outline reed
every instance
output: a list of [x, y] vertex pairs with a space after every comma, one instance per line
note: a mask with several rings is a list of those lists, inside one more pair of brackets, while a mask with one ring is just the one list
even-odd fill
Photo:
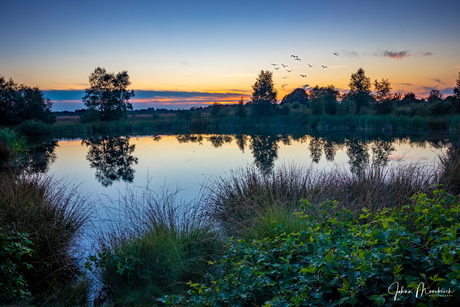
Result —
[[82, 250], [79, 244], [80, 240], [84, 233], [85, 228], [89, 225], [91, 208], [87, 202], [87, 198], [79, 194], [77, 187], [71, 184], [56, 180], [52, 177], [43, 175], [18, 175], [8, 172], [0, 173], [0, 227], [10, 229], [22, 233], [26, 233], [33, 244], [34, 254], [21, 260], [33, 265], [30, 269], [23, 268], [20, 273], [24, 276], [32, 296], [32, 301], [36, 303], [42, 303], [51, 297], [58, 295], [68, 287], [79, 281], [82, 271], [78, 263], [82, 255]]
[[101, 304], [111, 302], [125, 306], [151, 306], [153, 297], [158, 297], [170, 293], [179, 293], [187, 288], [186, 283], [190, 281], [198, 282], [202, 280], [208, 268], [208, 262], [223, 252], [223, 242], [218, 228], [201, 207], [203, 203], [199, 198], [189, 203], [184, 203], [177, 200], [178, 190], [173, 192], [163, 188], [159, 194], [147, 188], [142, 190], [128, 190], [125, 196], [121, 197], [118, 202], [117, 210], [110, 210], [108, 214], [108, 220], [103, 230], [97, 233], [98, 242], [96, 248], [97, 253], [89, 258], [88, 266], [95, 269], [95, 275], [97, 279], [103, 286], [98, 296], [97, 303]]
[[[436, 168], [413, 163], [394, 163], [384, 167], [369, 163], [354, 173], [339, 167], [329, 171], [316, 169], [312, 167], [290, 166], [283, 165], [268, 175], [263, 174], [253, 167], [249, 166], [235, 170], [225, 177], [215, 178], [208, 187], [206, 201], [208, 211], [229, 234], [237, 234], [243, 237], [249, 235], [251, 239], [261, 220], [270, 220], [275, 224], [279, 223], [276, 219], [290, 221], [285, 217], [299, 209], [301, 199], [306, 199], [312, 204], [319, 204], [329, 200], [337, 200], [341, 206], [350, 209], [354, 214], [359, 215], [364, 207], [374, 212], [383, 208], [399, 208], [411, 202], [411, 197], [418, 192], [430, 192], [433, 188], [433, 184], [437, 184], [439, 175]], [[262, 222], [261, 231], [256, 237], [266, 232]], [[297, 223], [296, 219], [292, 219], [293, 224]], [[289, 227], [298, 227], [291, 223]]]

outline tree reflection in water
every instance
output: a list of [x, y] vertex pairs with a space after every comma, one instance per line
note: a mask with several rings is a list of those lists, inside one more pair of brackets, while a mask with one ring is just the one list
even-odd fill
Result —
[[25, 154], [21, 158], [20, 156], [19, 167], [20, 169], [24, 169], [31, 173], [46, 173], [51, 165], [56, 159], [55, 148], [59, 146], [57, 140], [50, 141], [46, 141], [36, 146], [32, 146], [27, 148]]
[[138, 158], [133, 156], [135, 145], [129, 145], [129, 137], [100, 137], [98, 138], [91, 138], [82, 140], [82, 144], [85, 144], [89, 149], [86, 158], [90, 163], [91, 168], [96, 168], [96, 178], [102, 185], [106, 187], [117, 181], [122, 180], [129, 183], [133, 181], [135, 172], [132, 166], [138, 163]]
[[268, 175], [273, 171], [274, 163], [278, 156], [278, 149], [279, 147], [277, 143], [278, 139], [275, 135], [252, 135], [249, 146], [252, 151], [255, 160], [254, 162], [256, 166], [263, 174]]

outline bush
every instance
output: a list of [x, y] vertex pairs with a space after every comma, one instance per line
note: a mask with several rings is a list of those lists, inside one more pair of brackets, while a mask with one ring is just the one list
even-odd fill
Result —
[[[283, 233], [273, 238], [247, 242], [243, 240], [230, 240], [226, 254], [216, 263], [207, 277], [207, 284], [188, 283], [192, 288], [180, 295], [164, 296], [156, 301], [167, 305], [188, 306], [319, 306], [353, 305], [372, 306], [392, 306], [396, 303], [405, 306], [431, 306], [433, 301], [442, 306], [453, 306], [460, 300], [460, 240], [457, 235], [460, 223], [460, 207], [453, 197], [436, 190], [433, 199], [422, 193], [415, 196], [417, 204], [392, 211], [384, 210], [373, 214], [365, 209], [358, 219], [348, 209], [339, 209], [336, 202], [323, 203], [318, 209], [303, 200], [303, 212], [298, 213], [297, 218], [306, 221], [304, 228], [296, 233]], [[402, 293], [396, 293], [397, 288], [407, 290]], [[279, 225], [277, 231], [282, 231], [283, 225]]]
[[33, 243], [28, 239], [28, 234], [20, 233], [6, 229], [0, 228], [0, 303], [9, 303], [15, 301], [28, 299], [31, 294], [28, 289], [27, 281], [21, 273], [22, 266], [28, 269], [32, 268], [32, 265], [21, 260], [25, 255], [32, 256], [33, 252]]
[[21, 134], [28, 136], [36, 137], [37, 136], [47, 135], [51, 133], [53, 129], [51, 128], [53, 127], [40, 121], [32, 120], [26, 120], [18, 126], [18, 129]]

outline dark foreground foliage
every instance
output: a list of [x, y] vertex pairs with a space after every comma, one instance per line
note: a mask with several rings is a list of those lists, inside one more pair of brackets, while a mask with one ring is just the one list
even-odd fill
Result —
[[[339, 209], [334, 202], [324, 203], [318, 208], [303, 200], [303, 211], [296, 214], [298, 222], [304, 225], [301, 231], [294, 233], [284, 232], [284, 225], [273, 221], [273, 237], [252, 241], [230, 240], [225, 255], [213, 264], [213, 268], [207, 276], [207, 283], [189, 283], [191, 289], [180, 295], [164, 296], [156, 301], [167, 305], [184, 306], [348, 306], [453, 306], [460, 300], [460, 240], [458, 233], [460, 226], [460, 206], [452, 196], [436, 190], [431, 198], [424, 194], [415, 195], [416, 205], [394, 210], [385, 210], [372, 214], [366, 209], [357, 219], [349, 210]], [[406, 292], [398, 293], [403, 287]]]

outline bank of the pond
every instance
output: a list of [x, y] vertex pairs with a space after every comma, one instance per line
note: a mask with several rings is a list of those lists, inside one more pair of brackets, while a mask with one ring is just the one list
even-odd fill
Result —
[[[375, 165], [369, 165], [355, 173], [332, 171], [328, 173], [296, 168], [277, 169], [269, 176], [262, 176], [249, 167], [224, 178], [218, 178], [209, 185], [204, 197], [186, 206], [175, 203], [173, 194], [152, 195], [147, 189], [143, 195], [126, 197], [123, 204], [123, 215], [128, 217], [128, 223], [120, 223], [116, 218], [109, 231], [99, 233], [100, 250], [90, 258], [87, 264], [94, 272], [103, 285], [98, 297], [99, 303], [129, 306], [176, 305], [180, 306], [227, 305], [304, 305], [319, 306], [327, 302], [343, 305], [355, 305], [357, 301], [368, 306], [392, 305], [394, 298], [394, 283], [398, 282], [408, 290], [423, 284], [424, 288], [448, 290], [449, 296], [437, 298], [444, 305], [454, 304], [459, 298], [459, 286], [456, 282], [460, 275], [459, 240], [456, 234], [460, 226], [460, 207], [456, 198], [437, 189], [437, 184], [444, 184], [444, 190], [459, 194], [457, 176], [451, 172], [452, 167], [460, 171], [460, 156], [458, 147], [452, 147], [440, 160], [439, 165], [428, 168], [415, 164], [398, 165], [388, 169]], [[430, 304], [431, 296], [399, 295], [398, 301], [407, 306], [419, 303]]]
[[293, 113], [289, 115], [278, 115], [256, 118], [251, 117], [243, 118], [233, 115], [222, 117], [213, 117], [209, 115], [193, 115], [187, 116], [181, 115], [163, 116], [131, 117], [125, 120], [108, 122], [84, 123], [79, 122], [77, 115], [73, 120], [59, 119], [54, 125], [36, 124], [29, 124], [17, 127], [20, 132], [38, 134], [41, 130], [43, 134], [51, 134], [57, 137], [83, 137], [101, 133], [118, 133], [151, 134], [168, 132], [173, 133], [245, 133], [252, 130], [269, 130], [279, 133], [293, 131], [316, 131], [320, 132], [339, 131], [394, 132], [447, 131], [455, 132], [460, 130], [460, 115], [415, 117], [391, 115], [380, 116], [374, 115], [347, 115], [341, 116], [319, 115], [310, 115], [302, 113]]

